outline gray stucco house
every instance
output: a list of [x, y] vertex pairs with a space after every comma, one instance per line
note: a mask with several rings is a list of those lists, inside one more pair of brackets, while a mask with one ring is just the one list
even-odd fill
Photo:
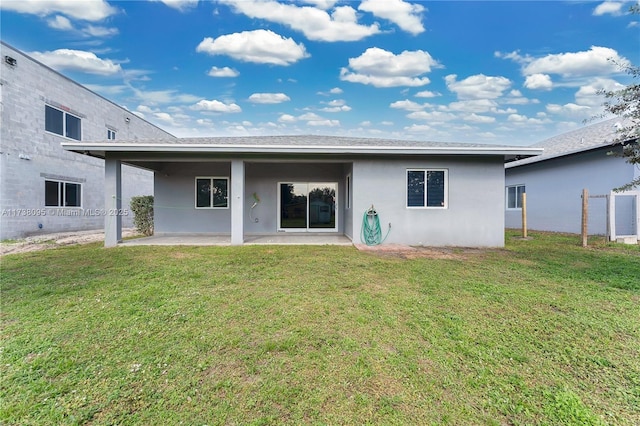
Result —
[[[0, 46], [0, 108], [1, 112], [0, 135], [0, 240], [19, 238], [31, 235], [55, 232], [100, 229], [104, 226], [104, 160], [78, 155], [62, 149], [60, 142], [86, 140], [134, 140], [140, 138], [174, 138], [170, 134], [42, 64], [16, 49], [2, 42]], [[153, 194], [153, 173], [126, 165], [122, 170], [125, 181], [121, 193], [123, 205], [127, 207], [131, 196], [136, 195]], [[122, 216], [127, 226], [132, 226], [132, 215]]]
[[[229, 137], [186, 139], [156, 139], [143, 141], [63, 142], [64, 149], [106, 160], [105, 207], [117, 213], [125, 178], [121, 174], [122, 163], [154, 170], [155, 206], [155, 233], [160, 234], [192, 234], [229, 235], [231, 244], [242, 245], [248, 236], [287, 233], [309, 234], [326, 233], [348, 236], [355, 244], [360, 242], [364, 213], [374, 205], [385, 232], [391, 226], [386, 242], [417, 245], [495, 247], [504, 246], [504, 164], [506, 160], [540, 154], [541, 149], [531, 148], [318, 136], [273, 136], [269, 137]], [[116, 245], [121, 237], [121, 223], [118, 214], [105, 217], [106, 246]]]
[[[611, 152], [621, 152], [622, 147], [613, 143], [620, 124], [620, 118], [614, 118], [553, 137], [531, 146], [545, 149], [542, 155], [506, 163], [505, 223], [508, 228], [519, 228], [522, 222], [520, 195], [523, 191], [527, 193], [527, 220], [529, 229], [547, 231], [574, 233], [581, 233], [582, 202], [581, 198], [582, 190], [587, 188], [589, 195], [588, 225], [590, 234], [610, 235], [613, 240], [617, 236], [638, 236], [639, 214], [638, 192], [614, 193], [613, 189], [632, 181], [640, 175], [640, 170], [620, 157], [607, 154]], [[610, 221], [607, 221], [607, 210], [609, 210]]]

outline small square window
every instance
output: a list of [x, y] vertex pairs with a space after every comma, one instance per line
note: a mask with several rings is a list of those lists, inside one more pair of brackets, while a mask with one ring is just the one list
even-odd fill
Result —
[[198, 177], [196, 180], [196, 192], [195, 196], [196, 200], [196, 208], [228, 208], [228, 178], [224, 177]]
[[407, 207], [430, 208], [447, 208], [447, 185], [448, 173], [446, 169], [438, 170], [407, 170]]
[[81, 184], [68, 182], [45, 180], [45, 207], [81, 207]]
[[506, 187], [506, 208], [509, 210], [516, 210], [522, 208], [522, 195], [526, 192], [525, 185], [515, 185]]
[[48, 105], [45, 105], [45, 130], [49, 132], [77, 140], [81, 140], [81, 119], [66, 112]]
[[81, 122], [80, 118], [74, 116], [67, 113], [65, 118], [66, 122], [65, 136], [69, 138], [77, 140], [81, 140]]
[[116, 131], [111, 129], [107, 129], [107, 140], [115, 140], [116, 138]]
[[59, 182], [53, 181], [45, 181], [45, 206], [59, 207], [61, 198], [60, 193], [60, 187]]
[[45, 130], [59, 135], [64, 135], [64, 115], [63, 111], [56, 109], [46, 105], [45, 108]]

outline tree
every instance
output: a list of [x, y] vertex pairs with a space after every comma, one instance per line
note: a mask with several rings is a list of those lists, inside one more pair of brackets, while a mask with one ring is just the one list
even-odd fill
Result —
[[[626, 158], [627, 162], [640, 168], [640, 84], [636, 79], [640, 78], [640, 68], [628, 63], [621, 64], [617, 63], [619, 67], [633, 78], [633, 82], [622, 89], [610, 91], [602, 90], [599, 93], [607, 99], [603, 105], [605, 113], [616, 115], [625, 120], [617, 130], [617, 135], [613, 142], [622, 145], [622, 152], [612, 154]], [[640, 176], [630, 182], [618, 188], [615, 188], [616, 191], [625, 191], [640, 186]], [[640, 14], [640, 4], [635, 4], [630, 7], [629, 12], [633, 14]]]
[[[613, 153], [613, 155], [624, 157], [628, 163], [635, 165], [640, 168], [640, 83], [636, 81], [640, 76], [640, 68], [627, 63], [625, 64], [617, 64], [620, 68], [632, 77], [634, 81], [630, 84], [622, 89], [610, 91], [602, 90], [599, 92], [607, 99], [603, 104], [605, 115], [612, 114], [617, 116], [623, 119], [620, 126], [617, 130], [617, 134], [613, 142], [622, 146], [622, 151]], [[631, 189], [640, 185], [640, 177], [639, 177], [626, 184], [614, 190], [622, 191]]]

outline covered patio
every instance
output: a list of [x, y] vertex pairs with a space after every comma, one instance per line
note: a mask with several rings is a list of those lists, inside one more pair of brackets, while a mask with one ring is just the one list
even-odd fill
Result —
[[[540, 149], [464, 144], [306, 135], [285, 136], [193, 138], [144, 141], [66, 142], [61, 145], [67, 150], [105, 159], [105, 247], [140, 244], [203, 245], [286, 244], [358, 244], [365, 223], [362, 214], [371, 211], [376, 233], [381, 236], [384, 228], [386, 244], [480, 247], [500, 247], [504, 245], [504, 160], [540, 154]], [[154, 171], [154, 226], [156, 238], [122, 243], [122, 217], [127, 206], [122, 205], [122, 167], [123, 163]]]

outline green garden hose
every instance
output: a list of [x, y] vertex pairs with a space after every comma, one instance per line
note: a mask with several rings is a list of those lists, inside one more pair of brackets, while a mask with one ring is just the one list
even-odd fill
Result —
[[363, 218], [363, 222], [361, 230], [361, 241], [369, 246], [379, 245], [388, 237], [391, 226], [389, 223], [389, 228], [386, 235], [382, 239], [382, 231], [378, 214], [373, 205], [365, 211]]

